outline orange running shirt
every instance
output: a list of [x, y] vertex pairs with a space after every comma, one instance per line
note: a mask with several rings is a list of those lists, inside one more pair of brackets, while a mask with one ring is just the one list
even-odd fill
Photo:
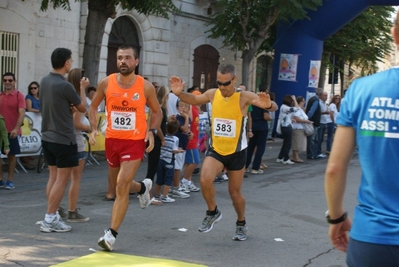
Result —
[[110, 74], [108, 80], [108, 85], [106, 93], [107, 123], [106, 138], [111, 138], [129, 140], [136, 140], [145, 139], [147, 128], [145, 109], [146, 104], [146, 100], [144, 92], [144, 78], [136, 74], [136, 79], [133, 85], [129, 89], [124, 89], [119, 86], [117, 80], [117, 74]]

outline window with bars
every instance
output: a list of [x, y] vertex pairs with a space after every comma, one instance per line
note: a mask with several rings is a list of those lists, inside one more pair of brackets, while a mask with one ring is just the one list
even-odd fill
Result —
[[[0, 75], [4, 74], [6, 72], [13, 72], [17, 78], [18, 61], [19, 39], [19, 34], [15, 33], [0, 31]], [[3, 83], [1, 83], [1, 91], [3, 91]]]

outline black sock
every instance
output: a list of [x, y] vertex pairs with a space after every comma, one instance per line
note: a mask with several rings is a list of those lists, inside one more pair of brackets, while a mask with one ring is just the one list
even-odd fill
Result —
[[245, 226], [246, 224], [245, 218], [243, 221], [238, 221], [237, 219], [236, 225], [239, 226]]
[[117, 232], [111, 228], [109, 228], [109, 229], [114, 237], [116, 238], [118, 234], [118, 232]]
[[138, 182], [141, 184], [141, 188], [139, 192], [136, 193], [141, 194], [145, 193], [146, 189], [146, 188], [143, 182]]
[[207, 209], [207, 213], [206, 211], [207, 215], [216, 215], [218, 212], [217, 206], [216, 205], [215, 210], [212, 211], [208, 210]]

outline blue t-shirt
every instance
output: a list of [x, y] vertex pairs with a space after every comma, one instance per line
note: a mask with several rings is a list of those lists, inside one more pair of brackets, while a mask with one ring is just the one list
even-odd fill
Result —
[[37, 99], [33, 96], [29, 94], [27, 94], [25, 98], [26, 99], [27, 99], [31, 100], [32, 104], [32, 108], [35, 109], [40, 110], [40, 103], [39, 99]]
[[[177, 113], [176, 118], [180, 125], [179, 129], [175, 135], [176, 136], [179, 138], [179, 148], [180, 146], [183, 150], [187, 150], [186, 149], [188, 142], [188, 137], [187, 133], [183, 133], [180, 128], [181, 126], [185, 124], [185, 118], [178, 114]], [[190, 123], [190, 120], [189, 121]]]
[[342, 101], [340, 111], [337, 120], [337, 124], [354, 128], [356, 132], [356, 142], [358, 146], [359, 156], [362, 172], [358, 197], [358, 204], [355, 209], [354, 219], [350, 235], [353, 239], [364, 242], [391, 245], [399, 245], [399, 85], [399, 68], [392, 69], [359, 79], [353, 82]]

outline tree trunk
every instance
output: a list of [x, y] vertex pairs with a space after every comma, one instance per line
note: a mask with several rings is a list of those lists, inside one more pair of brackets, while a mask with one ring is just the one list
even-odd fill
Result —
[[100, 56], [102, 41], [103, 36], [106, 22], [107, 22], [108, 16], [101, 12], [94, 10], [90, 10], [88, 14], [87, 21], [85, 37], [85, 41], [83, 53], [83, 69], [85, 69], [85, 74], [90, 80], [92, 85], [97, 85], [98, 81], [98, 74], [99, 70]]
[[[241, 80], [242, 78], [242, 83], [248, 86], [250, 64], [255, 54], [259, 47], [255, 45], [251, 50], [247, 50], [243, 51], [242, 58], [242, 75]], [[248, 91], [253, 91], [249, 88], [247, 88]]]

